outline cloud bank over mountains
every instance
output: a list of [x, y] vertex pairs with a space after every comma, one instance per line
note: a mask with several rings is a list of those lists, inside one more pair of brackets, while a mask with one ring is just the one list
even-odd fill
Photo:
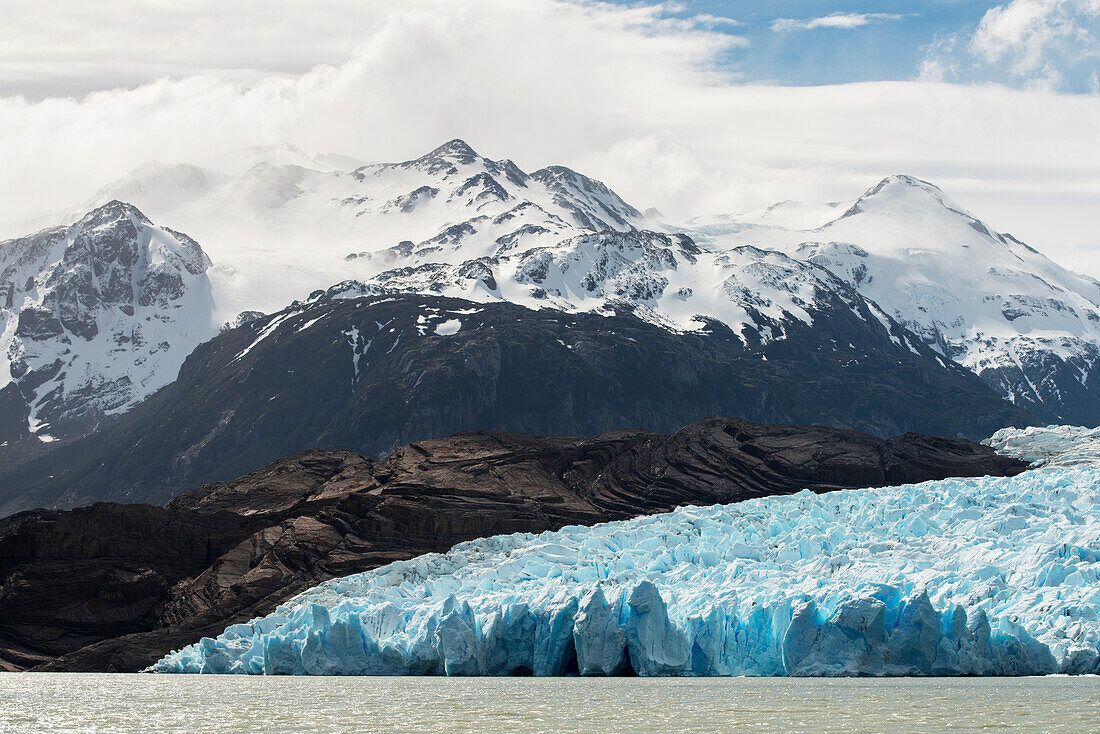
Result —
[[[671, 17], [668, 7], [529, 0], [519, 3], [502, 0], [388, 0], [367, 4], [325, 0], [306, 11], [292, 3], [192, 3], [180, 8], [117, 0], [94, 9], [65, 5], [60, 28], [41, 3], [32, 11], [16, 9], [0, 35], [7, 52], [0, 56], [0, 155], [7, 165], [0, 182], [0, 237], [22, 233], [33, 218], [80, 204], [105, 183], [150, 160], [219, 165], [247, 146], [292, 143], [309, 152], [344, 153], [367, 161], [411, 157], [441, 140], [461, 136], [487, 155], [510, 155], [525, 170], [562, 162], [604, 180], [628, 200], [678, 218], [707, 213], [749, 211], [785, 198], [832, 200], [852, 198], [882, 175], [904, 171], [938, 183], [995, 226], [1014, 233], [1077, 269], [1100, 274], [1100, 236], [1093, 213], [1100, 208], [1100, 95], [1058, 93], [1056, 85], [954, 85], [945, 60], [938, 78], [926, 59], [924, 79], [807, 87], [752, 84], [728, 72], [721, 61], [748, 43], [737, 25], [712, 15]], [[1019, 39], [1017, 46], [1004, 42], [1001, 61], [1041, 70], [1052, 43], [1069, 44], [1072, 34], [1060, 31], [1033, 54], [1036, 23], [1011, 22], [1025, 2], [1045, 6], [1046, 0], [1014, 0], [981, 22], [964, 48], [973, 57], [1001, 37]], [[1096, 0], [1065, 0], [1051, 18], [1071, 6], [1092, 13]]]

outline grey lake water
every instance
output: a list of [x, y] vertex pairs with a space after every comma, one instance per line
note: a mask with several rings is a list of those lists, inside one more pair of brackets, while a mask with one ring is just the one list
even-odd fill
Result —
[[0, 733], [13, 732], [215, 732], [695, 732], [799, 731], [804, 732], [984, 732], [989, 731], [1100, 732], [1100, 678], [843, 679], [441, 678], [325, 678], [79, 674], [0, 674]]

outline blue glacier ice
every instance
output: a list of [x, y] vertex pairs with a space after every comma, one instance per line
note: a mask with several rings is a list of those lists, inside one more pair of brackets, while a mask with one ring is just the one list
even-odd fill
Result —
[[321, 584], [282, 605], [274, 614], [229, 629], [165, 657], [151, 668], [160, 672], [281, 674], [614, 675], [908, 675], [1100, 673], [1100, 468], [1035, 469], [1013, 478], [952, 479], [897, 487], [769, 497], [723, 506], [682, 508], [667, 514], [545, 533], [498, 536], [461, 544], [445, 554], [431, 554]]

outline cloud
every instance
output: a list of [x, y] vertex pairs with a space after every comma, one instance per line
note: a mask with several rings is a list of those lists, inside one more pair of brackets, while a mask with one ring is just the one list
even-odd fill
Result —
[[809, 30], [822, 28], [841, 29], [849, 29], [864, 26], [877, 21], [898, 20], [904, 17], [903, 15], [883, 13], [836, 13], [825, 16], [801, 19], [778, 18], [771, 23], [771, 30], [776, 31]]
[[[347, 8], [369, 5], [372, 13], [356, 16], [355, 41], [343, 55], [298, 71], [281, 66], [276, 53], [238, 56], [225, 39], [196, 41], [191, 55], [171, 61], [169, 51], [149, 51], [174, 71], [162, 78], [76, 96], [36, 99], [0, 96], [0, 237], [23, 234], [29, 218], [77, 206], [105, 184], [147, 161], [214, 163], [247, 146], [291, 143], [309, 152], [338, 152], [366, 160], [400, 160], [420, 154], [452, 137], [462, 137], [487, 156], [512, 158], [527, 171], [558, 162], [602, 179], [638, 207], [656, 206], [670, 216], [749, 211], [786, 198], [834, 200], [854, 197], [884, 175], [904, 171], [938, 183], [975, 213], [1078, 266], [1100, 272], [1100, 238], [1093, 211], [1100, 210], [1099, 98], [1037, 90], [914, 81], [802, 87], [733, 84], [717, 62], [740, 42], [722, 33], [666, 17], [668, 8], [534, 0], [376, 0], [370, 4], [347, 1]], [[250, 35], [281, 43], [294, 35], [266, 13], [254, 17]], [[112, 44], [127, 48], [157, 45], [117, 30], [110, 15], [103, 22]], [[226, 3], [207, 6], [212, 17], [178, 22], [217, 25], [237, 13]], [[175, 32], [150, 21], [134, 24], [129, 33], [176, 40]], [[328, 27], [322, 17], [303, 32], [302, 47], [324, 51], [313, 35]], [[102, 83], [112, 55], [100, 51]], [[63, 29], [79, 47], [78, 27]]]
[[1063, 88], [1095, 93], [1097, 85], [1094, 81], [1100, 67], [1100, 0], [1013, 0], [988, 10], [974, 29], [965, 29], [937, 40], [928, 47], [921, 65], [922, 77], [928, 79], [963, 80], [983, 78], [1054, 89]]
[[724, 27], [731, 28], [741, 26], [741, 22], [735, 19], [727, 17], [704, 13], [692, 16], [693, 21], [703, 27], [710, 28], [719, 28]]
[[133, 86], [161, 79], [207, 74], [249, 82], [272, 75], [301, 74], [319, 64], [341, 64], [385, 14], [383, 5], [342, 0], [313, 0], [308, 4], [291, 0], [189, 0], [180, 4], [158, 0], [99, 0], [93, 3], [74, 3], [67, 0], [36, 0], [32, 3], [6, 3], [0, 31], [0, 94], [21, 94], [32, 97], [79, 94], [120, 86]]
[[1068, 56], [1071, 61], [1096, 58], [1099, 48], [1095, 34], [1097, 20], [1100, 16], [1100, 3], [1096, 0], [1014, 0], [1007, 5], [995, 7], [987, 11], [970, 41], [970, 50], [988, 63], [996, 63], [1009, 58], [1011, 72], [1016, 75], [1056, 83], [1061, 81], [1058, 58]]

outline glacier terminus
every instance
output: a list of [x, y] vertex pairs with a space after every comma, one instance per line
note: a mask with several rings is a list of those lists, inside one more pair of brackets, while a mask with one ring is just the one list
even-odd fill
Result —
[[1094, 674], [1100, 672], [1100, 466], [1077, 457], [1072, 468], [1059, 467], [1055, 455], [1068, 445], [1058, 436], [1074, 428], [1054, 427], [1015, 432], [1012, 451], [1044, 459], [1047, 465], [1010, 478], [963, 478], [894, 487], [766, 497], [728, 505], [680, 508], [670, 513], [534, 535], [521, 533], [465, 542], [445, 554], [431, 554], [321, 584], [283, 604], [275, 612], [170, 654], [150, 668], [158, 672], [278, 674], [591, 675], [794, 675], [829, 676]]

